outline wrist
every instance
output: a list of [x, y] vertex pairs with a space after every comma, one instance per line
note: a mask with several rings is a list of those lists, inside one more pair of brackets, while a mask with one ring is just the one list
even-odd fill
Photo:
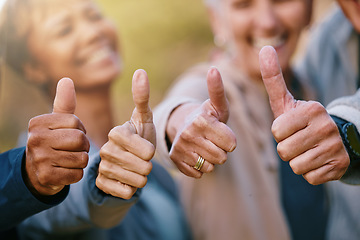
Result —
[[360, 162], [360, 136], [358, 131], [355, 125], [341, 118], [331, 115], [337, 126], [339, 131], [345, 147], [349, 155], [351, 163]]

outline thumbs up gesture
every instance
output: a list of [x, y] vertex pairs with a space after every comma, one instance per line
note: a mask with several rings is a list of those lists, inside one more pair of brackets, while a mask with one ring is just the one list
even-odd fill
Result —
[[178, 107], [174, 110], [169, 119], [167, 129], [167, 133], [172, 145], [170, 152], [170, 157], [181, 172], [188, 176], [196, 178], [200, 178], [203, 173], [208, 173], [214, 170], [214, 165], [223, 164], [227, 159], [227, 152], [232, 152], [236, 146], [236, 138], [233, 132], [226, 124], [229, 114], [228, 102], [226, 98], [224, 88], [220, 74], [216, 68], [212, 68], [208, 71], [207, 78], [207, 82], [209, 99], [201, 104], [185, 104]]
[[338, 179], [342, 177], [350, 163], [349, 157], [344, 146], [339, 132], [335, 123], [321, 104], [314, 101], [303, 101], [295, 100], [288, 90], [285, 83], [279, 64], [276, 52], [272, 47], [266, 46], [259, 53], [260, 68], [264, 84], [268, 93], [271, 107], [275, 117], [272, 127], [272, 132], [278, 144], [277, 149], [279, 155], [284, 161], [288, 161], [294, 173], [301, 175], [311, 184], [315, 185]]
[[65, 78], [58, 82], [57, 90], [52, 113], [38, 116], [33, 118], [29, 121], [28, 134], [28, 138], [26, 150], [25, 175], [25, 181], [30, 190], [36, 195], [42, 196], [45, 195], [53, 195], [61, 191], [65, 186], [78, 181], [83, 177], [83, 168], [87, 167], [88, 158], [89, 144], [84, 126], [81, 122], [74, 114], [76, 106], [76, 98], [74, 86], [72, 80]]
[[149, 104], [149, 83], [147, 75], [144, 70], [137, 70], [134, 74], [132, 82], [132, 88], [133, 100], [136, 105], [130, 120], [122, 125], [116, 127], [111, 130], [108, 136], [109, 140], [100, 150], [101, 161], [99, 167], [98, 176], [96, 180], [97, 187], [107, 194], [126, 199], [130, 199], [138, 188], [144, 187], [147, 182], [147, 175], [152, 171], [152, 164], [150, 161], [155, 153], [156, 135], [155, 128], [153, 122], [153, 116]]

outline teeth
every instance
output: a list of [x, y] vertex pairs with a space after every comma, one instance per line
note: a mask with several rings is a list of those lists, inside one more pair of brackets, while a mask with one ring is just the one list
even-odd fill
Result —
[[99, 50], [92, 54], [92, 56], [88, 58], [87, 63], [93, 63], [99, 61], [100, 61], [105, 58], [109, 56], [111, 54], [111, 50], [107, 47], [105, 48], [99, 49]]
[[253, 44], [256, 48], [260, 49], [265, 46], [268, 45], [270, 45], [274, 47], [275, 48], [281, 46], [285, 42], [283, 37], [279, 36], [274, 36], [276, 37], [266, 38], [254, 38], [253, 43]]

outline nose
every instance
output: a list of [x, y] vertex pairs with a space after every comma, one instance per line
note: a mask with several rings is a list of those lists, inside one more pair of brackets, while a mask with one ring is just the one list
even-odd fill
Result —
[[255, 24], [258, 29], [265, 32], [265, 33], [269, 34], [273, 33], [276, 29], [278, 24], [278, 20], [274, 6], [270, 1], [260, 1], [261, 3], [256, 4], [256, 9], [254, 18], [255, 20]]

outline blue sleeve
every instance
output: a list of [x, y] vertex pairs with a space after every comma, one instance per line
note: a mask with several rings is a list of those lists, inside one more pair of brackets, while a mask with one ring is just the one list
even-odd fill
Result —
[[40, 200], [35, 197], [26, 186], [22, 176], [22, 171], [23, 161], [25, 161], [25, 147], [22, 148], [14, 149], [4, 153], [0, 154], [0, 163], [1, 161], [0, 175], [0, 231], [8, 229], [16, 225], [24, 219], [32, 215], [54, 206], [58, 204], [65, 199], [69, 191], [69, 187], [64, 188], [61, 192], [47, 199], [46, 202]]
[[31, 234], [38, 234], [35, 239], [41, 239], [42, 236], [52, 234], [65, 234], [74, 233], [87, 230], [94, 227], [103, 228], [109, 228], [118, 224], [125, 216], [130, 208], [138, 199], [140, 191], [138, 190], [133, 197], [129, 200], [114, 197], [110, 195], [106, 194], [96, 187], [95, 181], [97, 176], [98, 166], [101, 158], [97, 155], [95, 158], [91, 158], [85, 172], [83, 179], [76, 183], [71, 185], [69, 194], [65, 201], [55, 207], [35, 215], [22, 222], [19, 229], [22, 234], [26, 234], [31, 232]]

